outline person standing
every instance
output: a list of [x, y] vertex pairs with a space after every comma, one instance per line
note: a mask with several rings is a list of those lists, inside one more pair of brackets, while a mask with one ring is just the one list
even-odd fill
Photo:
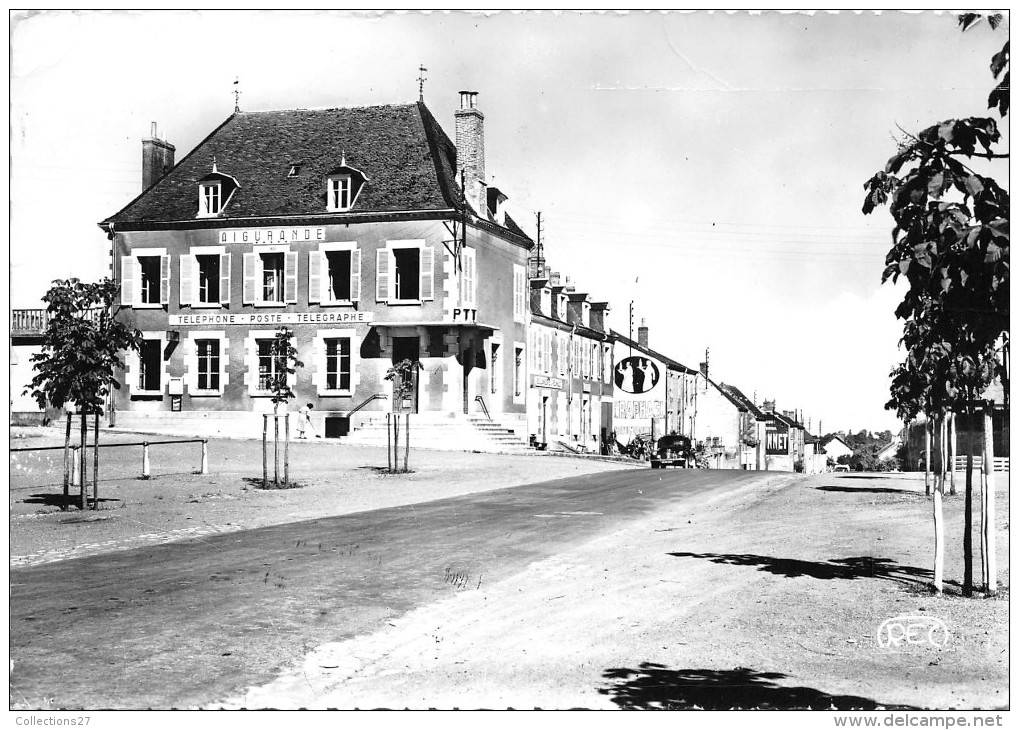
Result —
[[299, 415], [297, 425], [298, 434], [297, 438], [302, 439], [306, 439], [306, 430], [309, 429], [314, 433], [317, 438], [321, 436], [315, 430], [311, 420], [311, 412], [313, 409], [313, 403], [308, 403], [299, 410]]

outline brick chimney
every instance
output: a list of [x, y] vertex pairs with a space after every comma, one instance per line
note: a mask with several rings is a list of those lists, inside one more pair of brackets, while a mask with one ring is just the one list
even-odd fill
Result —
[[457, 180], [460, 181], [460, 170], [464, 175], [464, 192], [468, 201], [479, 215], [485, 216], [488, 208], [488, 201], [485, 180], [484, 115], [477, 107], [477, 91], [460, 91], [460, 107], [455, 113], [455, 125], [457, 160]]
[[641, 347], [648, 348], [648, 328], [645, 324], [645, 320], [641, 319], [641, 324], [638, 328], [638, 343]]
[[762, 406], [762, 411], [769, 413], [775, 413], [775, 400], [764, 400]]
[[708, 362], [699, 362], [699, 371], [706, 379], [708, 376]]
[[142, 140], [143, 155], [142, 184], [143, 191], [146, 190], [157, 182], [174, 166], [175, 146], [169, 143], [158, 135], [157, 122], [151, 122], [151, 136]]

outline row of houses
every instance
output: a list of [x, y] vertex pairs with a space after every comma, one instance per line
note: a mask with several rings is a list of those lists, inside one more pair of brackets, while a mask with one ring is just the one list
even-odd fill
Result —
[[233, 113], [177, 163], [175, 147], [153, 129], [142, 143], [142, 194], [99, 224], [110, 240], [111, 274], [121, 287], [121, 317], [144, 334], [140, 351], [130, 354], [108, 414], [117, 425], [202, 433], [259, 432], [262, 414], [272, 410], [268, 384], [284, 365], [272, 354], [271, 341], [284, 326], [292, 330], [303, 367], [289, 377], [300, 404], [311, 403], [319, 432], [350, 439], [367, 438], [393, 408], [389, 367], [407, 358], [422, 365], [409, 408], [420, 418], [465, 429], [483, 422], [530, 446], [604, 453], [637, 437], [681, 433], [702, 446], [710, 465], [720, 468], [791, 470], [812, 454], [812, 438], [793, 412], [778, 412], [773, 401], [758, 405], [733, 385], [712, 381], [705, 364], [694, 370], [648, 347], [648, 329], [642, 325], [635, 340], [609, 327], [610, 304], [578, 289], [537, 257], [534, 242], [507, 212], [508, 193], [488, 183], [483, 115], [475, 92], [463, 91], [455, 114], [455, 140], [450, 139], [424, 103], [366, 107]]

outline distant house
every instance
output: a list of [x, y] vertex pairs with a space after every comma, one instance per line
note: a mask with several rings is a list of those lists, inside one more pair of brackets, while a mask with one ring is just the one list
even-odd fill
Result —
[[877, 458], [882, 461], [888, 460], [896, 456], [901, 445], [901, 440], [896, 436], [891, 442], [879, 449], [876, 453]]
[[842, 456], [850, 456], [856, 452], [839, 436], [834, 436], [823, 444], [823, 451], [829, 457], [836, 460]]

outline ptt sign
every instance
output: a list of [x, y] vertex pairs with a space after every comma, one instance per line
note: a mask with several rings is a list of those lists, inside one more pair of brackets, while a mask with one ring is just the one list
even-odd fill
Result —
[[473, 323], [477, 323], [477, 310], [468, 308], [454, 308], [452, 320], [454, 322]]

